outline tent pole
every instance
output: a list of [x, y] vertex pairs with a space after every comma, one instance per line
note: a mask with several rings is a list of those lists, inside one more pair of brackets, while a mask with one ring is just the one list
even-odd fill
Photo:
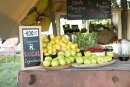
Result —
[[54, 1], [53, 0], [49, 0], [49, 4], [51, 16], [50, 17], [52, 24], [52, 29], [53, 27], [52, 31], [53, 29], [53, 35], [55, 35], [56, 37], [57, 33], [57, 32], [55, 20], [55, 16], [54, 5]]

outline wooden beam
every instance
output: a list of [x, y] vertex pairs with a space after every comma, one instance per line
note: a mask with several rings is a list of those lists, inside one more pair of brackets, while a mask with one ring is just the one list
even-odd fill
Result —
[[52, 31], [53, 29], [53, 35], [55, 35], [56, 37], [57, 33], [56, 25], [55, 21], [55, 17], [54, 4], [54, 0], [49, 0], [49, 4], [51, 16], [50, 16], [52, 24], [52, 29], [53, 27]]
[[127, 21], [128, 17], [127, 6], [127, 0], [121, 0], [121, 7], [123, 10], [121, 12], [122, 26], [122, 38], [127, 39]]

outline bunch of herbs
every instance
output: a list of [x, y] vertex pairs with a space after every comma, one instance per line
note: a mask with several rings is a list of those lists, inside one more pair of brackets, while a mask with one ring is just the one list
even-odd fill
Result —
[[91, 47], [96, 47], [97, 45], [97, 33], [96, 32], [88, 33], [84, 33], [78, 32], [80, 33], [76, 33], [76, 37], [75, 42], [76, 43], [80, 46], [78, 47], [83, 50], [84, 49], [93, 48]]

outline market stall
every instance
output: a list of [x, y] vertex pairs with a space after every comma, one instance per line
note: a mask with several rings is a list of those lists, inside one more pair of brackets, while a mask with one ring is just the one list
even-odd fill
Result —
[[[44, 0], [39, 0], [35, 6], [29, 12], [23, 19], [21, 23], [26, 26], [20, 26], [20, 32], [19, 30], [21, 44], [22, 66], [22, 70], [18, 74], [18, 81], [19, 87], [77, 87], [129, 87], [129, 75], [130, 77], [129, 70], [129, 56], [130, 52], [129, 50], [130, 46], [129, 45], [129, 41], [125, 39], [120, 39], [122, 38], [122, 34], [120, 14], [120, 10], [111, 10], [111, 1], [98, 0], [96, 1], [88, 0], [88, 3], [84, 0], [78, 0], [80, 1], [75, 0], [69, 1], [71, 0], [65, 0], [58, 2], [55, 2], [51, 1], [50, 3], [46, 0], [46, 3], [48, 3], [47, 7]], [[109, 20], [107, 25], [99, 28], [98, 32], [91, 31], [90, 29], [95, 30], [92, 26], [91, 22], [84, 21], [86, 26], [89, 22], [89, 27], [85, 26], [84, 28], [89, 28], [88, 31], [80, 31], [77, 25], [72, 25], [72, 30], [68, 24], [63, 26], [65, 30], [63, 35], [60, 34], [61, 29], [60, 24], [60, 18], [62, 14], [66, 16], [68, 20], [76, 20], [82, 19], [80, 20], [99, 19], [108, 19], [112, 20], [117, 26], [113, 27], [109, 27]], [[53, 32], [54, 35], [47, 35], [41, 34], [41, 31], [47, 31], [49, 28], [51, 22], [52, 22]], [[51, 5], [56, 5], [58, 3], [57, 6], [62, 7], [63, 4], [66, 8], [64, 9], [60, 8], [60, 10], [57, 8], [52, 8]], [[116, 36], [114, 30], [114, 28], [119, 28]], [[40, 4], [44, 1], [44, 6]], [[56, 22], [54, 21], [56, 16]], [[65, 33], [66, 31], [67, 29], [67, 33]]]
[[[101, 87], [101, 86], [105, 87], [114, 86], [112, 87], [121, 86], [125, 87], [129, 86], [129, 62], [128, 58], [123, 59], [123, 61], [114, 58], [113, 51], [111, 47], [110, 48], [108, 47], [106, 51], [103, 51], [103, 49], [94, 46], [98, 44], [93, 43], [85, 45], [78, 45], [81, 48], [88, 48], [81, 51], [77, 46], [77, 44], [70, 41], [63, 36], [56, 36], [51, 35], [49, 41], [46, 36], [42, 36], [43, 50], [43, 58], [41, 64], [38, 57], [41, 55], [35, 56], [38, 54], [34, 55], [30, 55], [35, 53], [29, 53], [31, 50], [36, 48], [35, 45], [35, 41], [31, 41], [34, 43], [32, 43], [34, 47], [32, 48], [27, 48], [26, 43], [29, 43], [32, 37], [26, 37], [29, 38], [27, 42], [24, 41], [24, 44], [27, 49], [23, 51], [25, 60], [23, 61], [24, 69], [26, 70], [21, 70], [18, 75], [19, 87], [30, 87], [30, 86], [34, 87], [38, 86], [41, 87], [45, 86], [45, 87], [49, 86], [50, 87], [54, 86], [55, 87], [75, 87], [73, 86], [82, 87], [80, 86], [85, 87], [87, 86], [92, 87]], [[89, 33], [87, 37], [89, 38], [91, 36], [96, 33]], [[92, 42], [95, 41], [94, 36], [91, 39]], [[35, 61], [37, 56], [38, 61], [36, 63]], [[56, 51], [52, 46], [56, 46]], [[79, 41], [84, 44], [85, 40], [83, 41]], [[34, 58], [35, 62], [35, 63], [32, 63]], [[77, 36], [78, 37], [77, 39], [82, 38]], [[85, 34], [81, 34], [80, 36], [81, 36]], [[29, 67], [30, 68], [32, 69], [30, 71]], [[68, 47], [69, 51], [66, 47]], [[33, 51], [38, 51], [36, 50], [35, 50]], [[39, 66], [38, 68], [36, 67]]]

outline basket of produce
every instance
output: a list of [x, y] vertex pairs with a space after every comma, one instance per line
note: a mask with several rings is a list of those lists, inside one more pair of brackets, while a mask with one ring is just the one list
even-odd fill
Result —
[[58, 55], [54, 58], [53, 58], [50, 56], [45, 57], [44, 60], [41, 65], [42, 65], [44, 69], [51, 70], [58, 70], [68, 68], [70, 68], [73, 62], [74, 64], [75, 60], [75, 57], [73, 56], [77, 54], [76, 53], [75, 51], [60, 51], [56, 54]]
[[67, 37], [63, 36], [65, 35], [59, 36], [50, 35], [49, 39], [44, 35], [42, 35], [42, 41], [43, 45], [42, 43], [43, 53], [43, 60], [42, 65], [44, 69], [51, 70], [56, 70], [63, 69], [71, 67], [71, 64], [74, 63], [75, 60], [74, 55], [75, 57], [76, 53], [80, 51], [79, 47], [77, 46], [79, 45], [72, 42], [65, 38]]
[[117, 61], [115, 59], [113, 60], [112, 61], [100, 64], [80, 64], [74, 63], [72, 66], [76, 68], [93, 68], [105, 66], [113, 64], [113, 63]]
[[73, 67], [78, 68], [91, 68], [104, 66], [112, 64], [117, 61], [115, 60], [110, 56], [98, 56], [89, 51], [85, 51], [87, 52], [84, 52], [84, 56], [78, 56], [75, 61], [77, 61], [73, 64], [72, 65]]

